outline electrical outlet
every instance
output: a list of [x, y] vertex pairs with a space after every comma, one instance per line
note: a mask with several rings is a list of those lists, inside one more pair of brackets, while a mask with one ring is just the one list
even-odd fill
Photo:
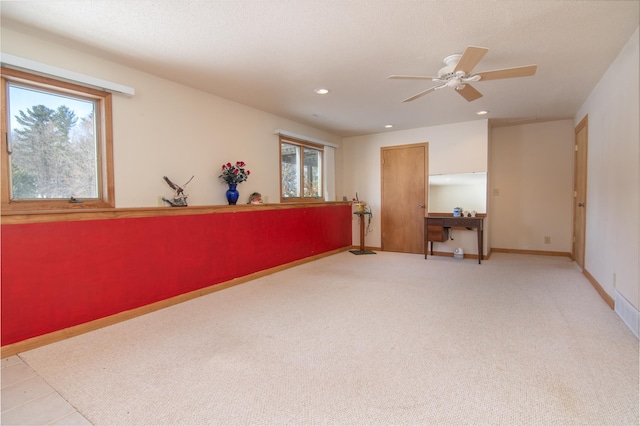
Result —
[[500, 190], [497, 188], [496, 187], [493, 191], [493, 195], [495, 196], [499, 196], [500, 194]]
[[544, 244], [551, 244], [550, 236], [545, 236], [544, 239]]

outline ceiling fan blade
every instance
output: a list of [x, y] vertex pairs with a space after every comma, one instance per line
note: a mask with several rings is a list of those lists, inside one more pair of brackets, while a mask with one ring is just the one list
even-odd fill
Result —
[[509, 68], [490, 71], [482, 72], [474, 74], [481, 77], [480, 81], [512, 78], [521, 77], [531, 76], [535, 75], [537, 69], [537, 65], [530, 65], [526, 66]]
[[458, 86], [462, 88], [456, 88], [455, 90], [469, 102], [471, 102], [483, 96], [483, 95], [469, 84], [468, 83], [463, 86]]
[[461, 71], [465, 72], [465, 74], [470, 74], [472, 70], [480, 61], [483, 57], [488, 51], [488, 49], [482, 47], [468, 46], [465, 50], [462, 56], [458, 62], [454, 70], [454, 73]]
[[402, 101], [403, 103], [412, 101], [433, 91], [439, 88], [443, 87], [443, 85], [439, 86], [432, 87], [428, 89], [418, 93], [417, 94]]
[[403, 75], [391, 75], [386, 78], [388, 79], [405, 79], [424, 80], [430, 80], [439, 79], [439, 77], [427, 76], [404, 75]]

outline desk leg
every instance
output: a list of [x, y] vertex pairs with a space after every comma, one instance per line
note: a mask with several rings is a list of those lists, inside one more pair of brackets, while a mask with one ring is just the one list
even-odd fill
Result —
[[478, 263], [481, 264], [482, 257], [483, 255], [483, 230], [479, 228], [478, 228], [477, 232], [478, 248]]
[[428, 247], [428, 243], [429, 243], [426, 237], [426, 233], [425, 232], [424, 245], [424, 258], [427, 259]]

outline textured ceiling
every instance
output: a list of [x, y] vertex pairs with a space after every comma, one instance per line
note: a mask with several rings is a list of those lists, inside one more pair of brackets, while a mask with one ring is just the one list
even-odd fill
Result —
[[[532, 120], [571, 119], [639, 24], [639, 1], [581, 1], [449, 0], [445, 1], [373, 0], [275, 0], [265, 1], [147, 0], [100, 0], [86, 1], [50, 0], [1, 3], [2, 26], [18, 30], [36, 31], [76, 47], [89, 48], [96, 55], [232, 100], [343, 136], [384, 132], [384, 124], [393, 124], [397, 130], [479, 119], [475, 112], [489, 109], [488, 118], [501, 125]], [[475, 68], [475, 72], [533, 64], [539, 65], [536, 76], [496, 81], [482, 81], [472, 84], [485, 96], [469, 103], [451, 89], [435, 91], [410, 103], [401, 101], [436, 84], [427, 80], [387, 80], [390, 74], [436, 75], [447, 55], [461, 53], [467, 45], [487, 47], [489, 51]], [[326, 96], [315, 95], [313, 88], [326, 87], [332, 91]]]

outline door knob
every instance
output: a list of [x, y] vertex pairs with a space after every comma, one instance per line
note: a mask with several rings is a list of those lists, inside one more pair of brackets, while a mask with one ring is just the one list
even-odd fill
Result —
[[578, 207], [585, 207], [585, 203], [578, 203]]
[[419, 204], [418, 207], [419, 208], [424, 208], [424, 205], [423, 204]]

